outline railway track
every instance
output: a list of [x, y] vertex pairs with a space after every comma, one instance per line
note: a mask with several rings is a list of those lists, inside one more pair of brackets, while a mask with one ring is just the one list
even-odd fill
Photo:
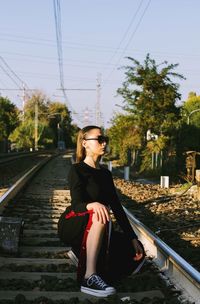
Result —
[[24, 152], [8, 153], [0, 154], [0, 164], [5, 164], [11, 162], [15, 160], [19, 160], [20, 158], [33, 157], [31, 156], [41, 154], [41, 151], [35, 151], [33, 152]]
[[0, 154], [0, 196], [4, 194], [5, 192], [31, 168], [42, 160], [49, 157], [51, 155], [55, 154], [55, 152], [45, 151], [38, 151], [36, 152], [30, 152], [12, 153], [4, 155]]
[[125, 182], [121, 179], [115, 179], [115, 183], [117, 188], [120, 193], [123, 204], [129, 211], [136, 215], [139, 220], [148, 227], [159, 237], [171, 247], [186, 260], [196, 269], [200, 271], [200, 203], [196, 198], [196, 186], [193, 187], [192, 191], [185, 193], [179, 190], [181, 185], [171, 185], [169, 189], [160, 188], [159, 184], [152, 185], [148, 184], [145, 185], [134, 181]]
[[[197, 298], [192, 301], [188, 301], [184, 293], [180, 298], [181, 291], [172, 284], [163, 279], [163, 267], [161, 270], [152, 263], [152, 257], [156, 247], [159, 256], [164, 251], [164, 247], [158, 248], [159, 243], [145, 229], [131, 214], [128, 214], [132, 223], [137, 230], [143, 242], [150, 248], [149, 241], [151, 245], [151, 251], [147, 252], [149, 256], [141, 272], [135, 276], [131, 276], [120, 282], [116, 283], [118, 294], [108, 299], [97, 299], [93, 297], [79, 292], [79, 289], [76, 283], [76, 268], [68, 257], [67, 253], [70, 248], [61, 243], [57, 236], [57, 224], [59, 216], [65, 209], [70, 202], [70, 196], [67, 181], [67, 176], [71, 163], [71, 154], [55, 157], [45, 165], [29, 183], [27, 187], [22, 189], [17, 185], [19, 193], [14, 196], [9, 197], [5, 205], [6, 195], [0, 198], [0, 211], [4, 217], [21, 218], [24, 220], [24, 225], [23, 234], [20, 241], [19, 252], [13, 255], [2, 252], [0, 256], [0, 303], [8, 304], [11, 303], [38, 303], [42, 304], [51, 303], [119, 303], [127, 302], [125, 303], [171, 303], [199, 303]], [[167, 263], [168, 259], [165, 255], [162, 262]], [[193, 284], [194, 288], [199, 288], [197, 284]], [[196, 298], [196, 291], [192, 293]], [[162, 266], [157, 263], [158, 267]]]

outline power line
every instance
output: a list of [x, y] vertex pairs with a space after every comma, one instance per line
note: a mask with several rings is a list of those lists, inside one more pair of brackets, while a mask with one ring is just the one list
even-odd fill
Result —
[[7, 70], [0, 64], [1, 69], [4, 71], [4, 72], [12, 81], [20, 90], [21, 88], [18, 82], [16, 82], [16, 80], [12, 77], [14, 76], [11, 76]]
[[135, 28], [135, 29], [132, 34], [129, 40], [124, 49], [122, 54], [117, 63], [118, 64], [125, 52], [133, 38], [139, 27], [141, 23], [148, 8], [151, 2], [151, 0], [149, 0], [139, 20]]
[[55, 19], [56, 37], [57, 44], [58, 60], [59, 69], [60, 79], [60, 89], [62, 92], [66, 103], [69, 109], [72, 113], [72, 114], [76, 115], [76, 119], [81, 123], [81, 120], [79, 114], [77, 113], [76, 112], [71, 105], [67, 96], [66, 91], [68, 90], [70, 90], [65, 88], [64, 79], [63, 60], [62, 43], [62, 39], [61, 20], [61, 13], [60, 0], [53, 0], [54, 6], [54, 15]]
[[[149, 0], [137, 24], [136, 25], [136, 26], [133, 32], [130, 37], [128, 42], [123, 50], [122, 54], [121, 55], [115, 65], [115, 67], [118, 66], [118, 65], [122, 58], [129, 45], [137, 31], [141, 23], [148, 8], [151, 2], [151, 0]], [[115, 69], [116, 68], [113, 68], [108, 76], [105, 81], [104, 86], [105, 84], [106, 83], [113, 73]]]
[[62, 44], [62, 40], [61, 23], [61, 18], [60, 1], [58, 0], [54, 0], [54, 13], [56, 29], [56, 36], [57, 44], [58, 60], [60, 76], [60, 79], [61, 87], [64, 87], [64, 78], [63, 65], [63, 61]]
[[[96, 89], [82, 89], [80, 88], [72, 89], [68, 88], [70, 89], [64, 89], [65, 91], [96, 91]], [[63, 90], [63, 89], [59, 89], [59, 90]]]
[[128, 33], [133, 23], [134, 22], [137, 15], [138, 14], [144, 0], [141, 0], [135, 13], [129, 24], [127, 29], [126, 30], [126, 31], [123, 36], [115, 51], [114, 52], [114, 53], [110, 59], [107, 64], [111, 64], [110, 63], [113, 59], [116, 54], [119, 50]]
[[33, 89], [29, 89], [27, 84], [20, 78], [8, 64], [2, 56], [0, 56], [0, 59], [3, 64], [4, 65], [0, 64], [1, 69], [4, 71], [4, 72], [12, 81], [17, 87], [17, 89], [0, 89], [1, 90], [14, 91], [12, 90], [23, 91], [22, 98], [23, 106], [22, 104], [23, 120], [24, 118], [24, 108], [26, 100], [26, 91], [33, 91]]
[[25, 83], [13, 70], [7, 63], [5, 60], [1, 55], [0, 57], [1, 61], [3, 62], [7, 69], [8, 70], [10, 71], [13, 76], [14, 74], [14, 76], [20, 83], [24, 85], [28, 88], [28, 87]]
[[57, 44], [58, 62], [60, 79], [60, 87], [63, 93], [63, 96], [67, 105], [69, 109], [72, 113], [75, 113], [69, 101], [67, 96], [65, 87], [64, 82], [63, 60], [62, 44], [62, 40], [61, 21], [61, 13], [60, 0], [53, 0], [54, 8], [55, 27], [56, 31], [56, 40]]

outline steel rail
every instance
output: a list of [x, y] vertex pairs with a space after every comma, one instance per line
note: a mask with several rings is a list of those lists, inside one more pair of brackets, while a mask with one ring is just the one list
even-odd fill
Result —
[[14, 152], [10, 151], [12, 152], [2, 153], [0, 153], [0, 158], [6, 158], [19, 155], [28, 154], [35, 153], [39, 151], [28, 151]]
[[154, 233], [146, 226], [136, 218], [124, 207], [123, 207], [136, 233], [143, 244], [145, 248], [147, 256], [153, 257], [153, 262], [157, 265], [160, 270], [164, 272], [165, 276], [173, 283], [182, 291], [184, 297], [196, 304], [200, 304], [200, 273], [171, 248]]
[[27, 152], [13, 153], [2, 155], [0, 155], [0, 165], [3, 165], [9, 162], [11, 162], [18, 159], [26, 157], [29, 157], [42, 154], [46, 152], [44, 151], [34, 151], [32, 152]]
[[13, 199], [25, 185], [35, 174], [38, 170], [54, 157], [57, 155], [49, 155], [48, 157], [44, 159], [33, 167], [27, 172], [14, 184], [0, 197], [0, 215], [2, 214], [5, 207], [11, 199]]

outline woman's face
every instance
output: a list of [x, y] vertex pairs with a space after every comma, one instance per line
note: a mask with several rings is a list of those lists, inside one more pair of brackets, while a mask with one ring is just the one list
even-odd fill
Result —
[[102, 133], [100, 129], [93, 129], [88, 132], [83, 141], [83, 146], [85, 147], [87, 156], [101, 156], [105, 154], [106, 150], [107, 142], [108, 142], [108, 138], [102, 135]]

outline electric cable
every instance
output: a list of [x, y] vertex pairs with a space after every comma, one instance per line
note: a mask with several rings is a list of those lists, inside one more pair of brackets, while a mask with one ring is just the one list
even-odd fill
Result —
[[116, 61], [115, 66], [111, 71], [107, 77], [104, 83], [104, 87], [106, 83], [113, 73], [117, 65], [118, 67], [119, 63], [121, 60], [124, 54], [133, 38], [137, 31], [144, 17], [145, 13], [146, 13], [149, 6], [151, 2], [151, 0], [149, 0], [137, 24], [136, 25], [136, 26], [124, 49], [123, 50], [123, 51], [117, 62]]
[[[28, 87], [26, 83], [13, 71], [14, 70], [10, 68], [12, 67], [10, 67], [2, 56], [0, 56], [1, 61], [3, 62], [6, 67], [17, 80], [24, 86], [28, 89]], [[9, 74], [4, 70], [7, 75]], [[13, 79], [10, 75], [9, 77]], [[15, 80], [13, 80], [15, 83], [16, 84]], [[1, 68], [3, 69], [2, 65]], [[20, 86], [19, 84], [18, 87]]]
[[128, 33], [132, 25], [135, 20], [136, 17], [139, 12], [144, 0], [141, 0], [135, 13], [131, 20], [131, 21], [128, 26], [125, 33], [124, 34], [120, 42], [114, 52], [107, 64], [111, 64], [110, 63], [113, 59], [116, 54], [120, 48]]
[[19, 85], [17, 81], [16, 83], [16, 81], [9, 73], [0, 63], [1, 70], [2, 69], [4, 72], [12, 81], [19, 89], [21, 89], [20, 85]]
[[63, 60], [62, 43], [62, 39], [61, 20], [61, 13], [60, 0], [53, 0], [54, 8], [55, 27], [56, 29], [56, 40], [57, 44], [58, 62], [60, 79], [60, 88], [62, 92], [67, 106], [72, 113], [77, 115], [77, 118], [80, 122], [80, 120], [77, 114], [71, 105], [67, 96], [65, 87], [64, 83], [64, 79]]

